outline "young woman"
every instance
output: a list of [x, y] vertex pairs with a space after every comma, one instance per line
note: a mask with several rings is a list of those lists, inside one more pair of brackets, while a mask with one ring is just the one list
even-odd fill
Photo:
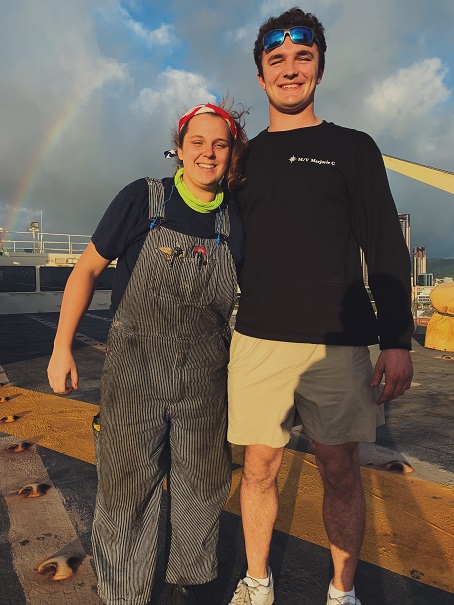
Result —
[[166, 580], [172, 585], [169, 598], [170, 605], [196, 604], [192, 586], [208, 582], [217, 576], [216, 548], [220, 513], [229, 493], [231, 474], [230, 452], [226, 440], [226, 377], [230, 337], [229, 320], [237, 293], [236, 267], [242, 256], [242, 227], [229, 191], [241, 184], [241, 159], [247, 140], [241, 123], [242, 113], [234, 113], [216, 105], [206, 104], [192, 108], [180, 119], [175, 139], [180, 167], [173, 178], [141, 179], [126, 186], [111, 203], [71, 275], [66, 286], [53, 352], [48, 369], [49, 382], [55, 393], [66, 394], [78, 386], [78, 371], [71, 349], [79, 321], [90, 303], [96, 279], [114, 258], [118, 259], [112, 295], [113, 318], [101, 384], [101, 428], [96, 440], [98, 489], [93, 527], [93, 554], [99, 581], [99, 594], [106, 604], [146, 605], [149, 601], [156, 567], [158, 526], [163, 479], [167, 474], [171, 532], [169, 540]]

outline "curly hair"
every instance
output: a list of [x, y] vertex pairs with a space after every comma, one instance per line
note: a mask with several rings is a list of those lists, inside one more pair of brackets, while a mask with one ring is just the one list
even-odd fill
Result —
[[299, 7], [294, 7], [276, 17], [271, 17], [260, 27], [254, 47], [254, 58], [258, 71], [259, 75], [263, 77], [262, 57], [263, 45], [263, 37], [269, 32], [275, 29], [288, 29], [295, 26], [305, 26], [312, 29], [316, 38], [316, 42], [319, 52], [319, 71], [320, 75], [324, 71], [325, 63], [325, 52], [327, 48], [324, 33], [324, 28], [320, 21], [311, 13], [305, 13]]
[[[237, 136], [235, 140], [229, 130], [230, 141], [232, 149], [228, 168], [224, 176], [227, 187], [230, 191], [240, 188], [245, 183], [244, 164], [245, 157], [248, 140], [244, 127], [244, 117], [250, 111], [240, 104], [237, 109], [233, 109], [234, 102], [228, 103], [227, 96], [217, 105], [228, 112], [235, 122], [237, 129]], [[181, 148], [188, 130], [189, 120], [182, 128], [179, 133], [176, 127], [172, 134], [173, 145], [177, 148]], [[176, 158], [177, 168], [183, 165], [180, 159]], [[208, 113], [204, 115], [211, 115], [215, 118], [220, 116], [214, 113]]]

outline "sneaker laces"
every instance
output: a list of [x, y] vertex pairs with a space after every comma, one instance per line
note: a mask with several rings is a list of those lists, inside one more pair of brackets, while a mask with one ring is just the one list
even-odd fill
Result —
[[339, 605], [361, 605], [360, 600], [355, 597], [348, 595], [347, 596], [335, 597], [329, 597], [330, 601], [332, 604], [336, 603]]
[[235, 591], [230, 605], [253, 605], [251, 598], [258, 590], [259, 584], [255, 586], [251, 586], [247, 584], [244, 580], [240, 580], [237, 587]]

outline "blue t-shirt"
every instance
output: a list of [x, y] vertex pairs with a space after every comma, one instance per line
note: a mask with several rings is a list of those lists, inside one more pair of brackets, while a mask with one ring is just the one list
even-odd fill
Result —
[[[118, 259], [115, 274], [112, 293], [112, 312], [115, 312], [124, 293], [128, 282], [150, 228], [149, 209], [149, 189], [146, 179], [140, 179], [131, 183], [118, 193], [104, 214], [92, 237], [92, 241], [98, 253], [104, 258], [111, 260]], [[191, 236], [207, 239], [214, 239], [217, 235], [215, 223], [217, 212], [201, 213], [192, 210], [182, 199], [175, 187], [172, 193], [173, 177], [163, 179], [165, 201], [172, 194], [163, 211], [164, 217], [160, 224], [171, 230]], [[228, 208], [230, 223], [230, 235], [225, 239], [237, 268], [241, 264], [243, 253], [243, 230], [237, 204], [233, 195], [225, 190], [222, 209]]]

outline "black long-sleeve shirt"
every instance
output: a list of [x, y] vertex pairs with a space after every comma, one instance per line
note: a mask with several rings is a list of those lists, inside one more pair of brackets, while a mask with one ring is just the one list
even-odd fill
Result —
[[[246, 169], [247, 184], [238, 197], [245, 234], [244, 263], [240, 276], [241, 300], [235, 328], [241, 333], [263, 339], [343, 345], [367, 345], [380, 342], [380, 348], [411, 348], [412, 321], [411, 308], [410, 261], [379, 149], [367, 134], [325, 122], [317, 126], [281, 132], [262, 132], [250, 142]], [[376, 317], [363, 282], [359, 248], [364, 251], [368, 269], [370, 287], [375, 299], [378, 313]]]

